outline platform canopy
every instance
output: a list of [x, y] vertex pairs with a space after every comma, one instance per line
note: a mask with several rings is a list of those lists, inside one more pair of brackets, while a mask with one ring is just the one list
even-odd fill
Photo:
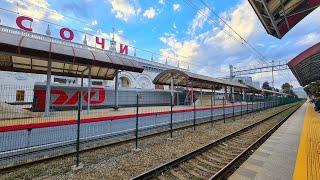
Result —
[[288, 94], [280, 92], [269, 90], [255, 87], [251, 86], [248, 85], [249, 89], [247, 90], [246, 91], [246, 92], [251, 93], [266, 94], [274, 94], [280, 96], [287, 96]]
[[271, 35], [280, 39], [288, 32], [305, 17], [318, 7], [320, 4], [320, 0], [249, 0], [250, 3], [263, 25], [267, 32]]
[[297, 79], [301, 86], [305, 86], [313, 82], [320, 80], [320, 42], [319, 42], [308, 49], [304, 51], [290, 61], [288, 64], [289, 67]]
[[[83, 72], [83, 77], [88, 77], [91, 72], [91, 78], [97, 79], [112, 80], [115, 76], [116, 70], [123, 70], [137, 72], [142, 72], [143, 68], [140, 63], [128, 56], [109, 51], [89, 47], [85, 45], [64, 41], [47, 36], [27, 32], [33, 36], [26, 36], [26, 33], [22, 30], [12, 29], [12, 30], [4, 26], [5, 29], [11, 30], [10, 32], [0, 31], [0, 70], [5, 71], [23, 72], [41, 74], [47, 74], [50, 65], [49, 60], [51, 61], [51, 73], [55, 75], [77, 77], [81, 77]], [[0, 29], [4, 28], [1, 25]]]
[[173, 77], [173, 83], [175, 86], [190, 87], [197, 88], [210, 89], [214, 89], [218, 90], [225, 86], [236, 87], [234, 88], [241, 89], [245, 89], [249, 88], [245, 85], [238, 83], [236, 83], [221, 79], [211, 77], [197, 74], [185, 71], [178, 70], [174, 69], [169, 69], [171, 70], [166, 70], [157, 75], [153, 81], [154, 84], [163, 85], [171, 85], [171, 80]]

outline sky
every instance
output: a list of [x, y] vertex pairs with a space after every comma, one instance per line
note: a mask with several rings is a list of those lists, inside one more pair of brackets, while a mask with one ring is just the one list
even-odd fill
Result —
[[[215, 77], [224, 77], [229, 75], [229, 64], [238, 67], [248, 67], [265, 63], [262, 58], [242, 44], [238, 37], [229, 36], [233, 33], [214, 14], [218, 15], [234, 29], [262, 55], [269, 61], [286, 61], [291, 59], [307, 48], [320, 41], [320, 7], [304, 19], [280, 40], [267, 34], [247, 0], [230, 0], [226, 1], [216, 0], [203, 0], [210, 8], [204, 6], [200, 0], [73, 0], [60, 1], [53, 0], [1, 0], [0, 4], [2, 8], [35, 18], [32, 26], [35, 32], [45, 33], [49, 21], [53, 35], [57, 35], [60, 27], [68, 27], [77, 31], [76, 38], [80, 43], [86, 37], [94, 47], [95, 36], [111, 39], [114, 27], [115, 41], [149, 51], [136, 50], [137, 55], [147, 59], [164, 63], [166, 58], [169, 64], [185, 68], [189, 67], [192, 72]], [[288, 70], [275, 72], [275, 87], [279, 88], [284, 82], [288, 82], [295, 87], [299, 85], [292, 73]], [[8, 11], [0, 10], [1, 23], [14, 27], [16, 14]], [[254, 80], [260, 81], [261, 86], [264, 81], [271, 81], [271, 73], [253, 74]], [[130, 53], [133, 53], [133, 48], [129, 49]]]

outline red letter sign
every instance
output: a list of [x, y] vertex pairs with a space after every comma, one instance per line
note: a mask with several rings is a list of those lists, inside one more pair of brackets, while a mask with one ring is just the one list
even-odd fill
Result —
[[[60, 35], [62, 39], [67, 40], [71, 40], [69, 41], [73, 40], [74, 36], [74, 35], [73, 31], [68, 28], [62, 28], [60, 31]], [[65, 31], [69, 32], [69, 37], [66, 37], [65, 35]]]
[[33, 19], [29, 17], [23, 16], [19, 16], [18, 18], [17, 16], [16, 22], [17, 26], [21, 29], [28, 31], [30, 31], [31, 33], [32, 29], [32, 28], [25, 27], [23, 24], [23, 21], [26, 20], [31, 22], [29, 23], [33, 22]]
[[126, 45], [120, 44], [120, 53], [124, 54], [128, 54], [128, 45]]
[[98, 36], [97, 38], [96, 36], [96, 43], [102, 46], [101, 47], [103, 50], [105, 47], [105, 39], [103, 38], [101, 38], [101, 43]]

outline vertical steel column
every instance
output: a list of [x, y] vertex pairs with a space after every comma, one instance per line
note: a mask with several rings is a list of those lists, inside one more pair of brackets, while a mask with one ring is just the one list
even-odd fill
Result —
[[174, 138], [173, 137], [173, 111], [174, 95], [173, 90], [174, 80], [171, 74], [171, 103], [169, 104], [171, 104], [170, 108], [171, 106], [170, 117], [170, 139]]
[[246, 101], [246, 106], [247, 104], [246, 111], [247, 116], [249, 112], [248, 107], [249, 109], [249, 105], [248, 102], [249, 104], [247, 95], [245, 95]]
[[200, 100], [201, 102], [200, 104], [202, 107], [203, 103], [203, 97], [202, 86], [200, 89]]
[[118, 88], [119, 84], [118, 86], [119, 74], [119, 70], [116, 70], [115, 76], [116, 74], [115, 79], [115, 100], [114, 109], [117, 110], [118, 110], [119, 106], [118, 105]]
[[213, 96], [214, 92], [212, 87], [211, 101], [210, 105], [211, 103], [210, 114], [211, 125], [213, 126]]
[[215, 88], [214, 86], [213, 99], [213, 103], [214, 107], [216, 105], [215, 98], [216, 100], [215, 95]]
[[88, 77], [89, 75], [88, 82], [88, 96], [87, 109], [87, 113], [88, 115], [90, 111], [91, 101], [91, 65], [89, 68], [89, 73]]
[[225, 116], [225, 97], [223, 97], [223, 115], [224, 123], [226, 122], [225, 119], [226, 121]]
[[81, 86], [80, 90], [78, 103], [77, 118], [77, 133], [76, 150], [76, 165], [78, 168], [80, 161], [80, 127], [81, 113], [82, 101], [83, 85], [83, 73], [82, 71], [81, 80]]
[[194, 104], [194, 96], [193, 87], [191, 87], [191, 106], [192, 104], [193, 102]]
[[193, 103], [194, 108], [194, 112], [193, 110], [194, 113], [193, 124], [193, 130], [196, 130], [196, 103]]
[[44, 116], [48, 116], [50, 115], [50, 111], [51, 95], [51, 71], [52, 61], [50, 57], [48, 60], [48, 69], [47, 74], [46, 91], [45, 107], [45, 111]]
[[243, 95], [243, 90], [241, 88], [240, 92], [241, 91], [240, 95], [241, 93], [240, 103], [240, 107], [241, 107], [240, 111], [241, 119], [242, 117], [242, 109]]
[[138, 147], [138, 127], [139, 123], [138, 125], [139, 117], [139, 95], [137, 92], [136, 101], [136, 122], [135, 137], [135, 150], [139, 150]]
[[232, 91], [231, 89], [232, 95], [231, 93], [232, 99], [232, 107], [233, 113], [232, 111], [233, 115], [233, 121], [235, 121], [235, 115], [234, 102], [235, 98], [234, 100], [234, 87], [231, 87]]

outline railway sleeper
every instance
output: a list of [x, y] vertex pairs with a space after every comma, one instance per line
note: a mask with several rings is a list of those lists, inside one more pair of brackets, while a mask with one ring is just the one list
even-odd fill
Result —
[[216, 146], [215, 150], [220, 153], [224, 155], [233, 157], [238, 155], [238, 153], [234, 153], [229, 151], [227, 151], [221, 148], [217, 147]]
[[196, 169], [193, 167], [187, 164], [183, 164], [179, 166], [182, 168], [188, 173], [192, 176], [196, 177], [194, 178], [205, 179], [205, 176], [202, 175], [203, 172], [198, 169]]
[[204, 158], [200, 157], [197, 157], [197, 160], [211, 167], [215, 170], [217, 170], [221, 169], [222, 166], [223, 168], [223, 164], [219, 164], [215, 162], [213, 162]]

